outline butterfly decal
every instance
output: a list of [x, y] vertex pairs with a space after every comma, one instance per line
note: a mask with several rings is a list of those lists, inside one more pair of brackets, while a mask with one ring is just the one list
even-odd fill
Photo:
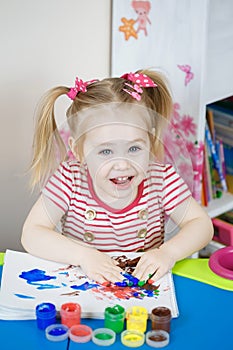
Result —
[[180, 70], [186, 73], [185, 78], [185, 86], [187, 86], [190, 81], [194, 78], [194, 73], [191, 72], [191, 66], [187, 64], [185, 65], [177, 65]]

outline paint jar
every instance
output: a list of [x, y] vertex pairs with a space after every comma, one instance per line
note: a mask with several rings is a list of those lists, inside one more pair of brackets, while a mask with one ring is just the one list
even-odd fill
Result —
[[55, 324], [56, 322], [56, 308], [54, 304], [45, 302], [47, 303], [42, 303], [37, 305], [36, 308], [36, 315], [37, 325], [39, 329], [46, 329], [48, 325]]
[[129, 308], [126, 313], [126, 321], [127, 319], [126, 326], [127, 330], [134, 330], [145, 333], [147, 327], [147, 323], [148, 313], [146, 308], [137, 306], [132, 306], [134, 307]]
[[61, 323], [69, 327], [73, 326], [74, 325], [80, 324], [81, 312], [81, 306], [77, 303], [64, 303], [66, 304], [62, 304], [60, 311], [61, 321]]
[[171, 314], [171, 312], [169, 308], [165, 307], [156, 307], [151, 311], [151, 315], [152, 327], [153, 330], [163, 330], [169, 333], [170, 331]]
[[105, 327], [111, 329], [117, 333], [121, 333], [124, 328], [125, 310], [122, 306], [118, 305], [113, 306], [115, 307], [108, 307], [105, 309], [104, 318], [105, 316], [105, 321], [104, 323]]

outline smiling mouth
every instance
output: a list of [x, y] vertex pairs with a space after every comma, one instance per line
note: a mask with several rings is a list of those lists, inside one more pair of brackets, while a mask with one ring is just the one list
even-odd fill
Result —
[[110, 181], [117, 185], [125, 185], [130, 183], [133, 178], [133, 176], [125, 176], [123, 177], [119, 177], [110, 179]]

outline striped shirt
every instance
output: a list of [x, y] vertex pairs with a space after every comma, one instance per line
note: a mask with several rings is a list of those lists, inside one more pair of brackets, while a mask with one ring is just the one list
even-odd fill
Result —
[[113, 251], [126, 252], [142, 250], [146, 250], [160, 246], [164, 240], [164, 232], [165, 216], [171, 214], [174, 209], [186, 199], [192, 195], [187, 186], [171, 165], [165, 165], [157, 163], [151, 163], [148, 169], [147, 176], [139, 186], [136, 199], [128, 206], [120, 210], [114, 209], [101, 202], [94, 192], [91, 179], [86, 168], [76, 161], [63, 162], [49, 180], [42, 193], [55, 203], [64, 213], [61, 221], [63, 234], [69, 237], [78, 239], [96, 248], [101, 251], [109, 252]]

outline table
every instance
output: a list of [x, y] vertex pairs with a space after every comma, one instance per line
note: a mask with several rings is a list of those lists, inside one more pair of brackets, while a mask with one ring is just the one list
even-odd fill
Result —
[[[178, 318], [172, 320], [171, 326], [170, 341], [169, 345], [164, 348], [167, 350], [173, 349], [176, 350], [229, 349], [233, 349], [233, 334], [232, 330], [233, 320], [233, 293], [204, 283], [180, 276], [174, 275], [174, 280], [178, 305], [180, 314]], [[1, 344], [5, 344], [5, 349], [10, 350], [16, 349], [53, 350], [99, 349], [108, 347], [100, 347], [91, 342], [84, 344], [75, 343], [71, 341], [55, 342], [48, 341], [45, 336], [44, 331], [38, 329], [35, 320], [25, 321], [4, 321], [0, 320], [0, 330]], [[94, 329], [104, 326], [104, 320], [100, 320], [82, 319], [82, 323], [88, 325]], [[128, 349], [120, 341], [120, 335], [117, 335], [117, 341], [108, 349]], [[152, 349], [146, 343], [139, 349]], [[151, 330], [151, 322], [148, 320], [148, 330]], [[0, 266], [0, 274], [2, 272]]]

